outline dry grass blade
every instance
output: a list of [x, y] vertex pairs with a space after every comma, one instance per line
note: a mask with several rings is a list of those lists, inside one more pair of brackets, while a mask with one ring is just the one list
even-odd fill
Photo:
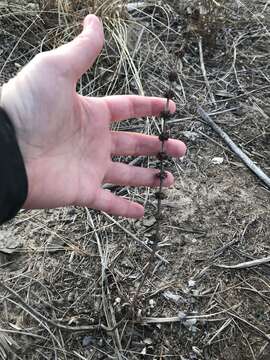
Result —
[[211, 87], [209, 83], [205, 66], [204, 61], [203, 51], [202, 38], [203, 37], [199, 36], [198, 45], [199, 43], [199, 49], [200, 61], [202, 72], [204, 79], [206, 87], [210, 95], [211, 100], [214, 106], [215, 105], [216, 107], [216, 101], [211, 89]]
[[245, 324], [249, 327], [256, 331], [258, 333], [264, 338], [270, 342], [270, 335], [266, 333], [256, 326], [245, 319], [239, 316], [234, 313], [229, 312], [229, 313], [233, 318], [237, 319], [241, 322]]
[[114, 342], [115, 348], [115, 352], [118, 359], [122, 359], [121, 354], [123, 351], [120, 337], [118, 329], [118, 325], [115, 318], [114, 310], [111, 303], [111, 296], [108, 281], [107, 274], [108, 268], [107, 251], [105, 244], [105, 248], [101, 241], [96, 231], [95, 230], [95, 226], [92, 218], [90, 213], [88, 209], [86, 209], [88, 216], [89, 221], [93, 228], [99, 251], [102, 269], [101, 268], [102, 274], [102, 299], [103, 309], [106, 319], [108, 325], [111, 330]]
[[[109, 328], [102, 324], [93, 325], [79, 326], [81, 327], [68, 326], [64, 325], [59, 322], [47, 318], [30, 306], [13, 290], [6, 285], [0, 282], [0, 287], [7, 291], [14, 296], [17, 302], [17, 303], [10, 299], [6, 299], [16, 304], [26, 311], [28, 313], [44, 327], [54, 339], [58, 344], [59, 342], [49, 328], [45, 325], [46, 323], [55, 327], [61, 329], [73, 332], [76, 331], [80, 332], [85, 331], [91, 331], [95, 330], [102, 329], [109, 332], [113, 331], [113, 328]], [[59, 346], [61, 346], [60, 343]]]
[[[152, 253], [152, 249], [145, 243], [132, 233], [109, 215], [105, 213], [103, 213], [105, 217], [106, 217], [111, 220], [114, 224], [126, 233], [137, 243], [143, 247], [148, 251], [151, 253]], [[165, 263], [168, 263], [168, 261], [161, 256], [162, 255], [156, 254], [156, 257]]]
[[208, 346], [212, 344], [211, 343], [215, 340], [214, 339], [217, 337], [231, 324], [232, 320], [233, 319], [227, 319], [222, 325], [215, 333], [208, 341], [207, 344]]
[[8, 335], [4, 332], [1, 331], [0, 334], [0, 359], [2, 360], [6, 360], [8, 359], [13, 360], [17, 358], [17, 353], [20, 348], [20, 346]]
[[214, 266], [221, 268], [228, 269], [242, 269], [254, 267], [269, 263], [270, 261], [270, 257], [265, 257], [267, 258], [258, 259], [246, 262], [240, 263], [235, 265], [231, 265], [215, 264]]
[[[237, 304], [232, 306], [232, 307], [228, 309], [222, 310], [216, 313], [200, 315], [188, 315], [182, 314], [182, 313], [178, 316], [167, 318], [144, 318], [142, 319], [143, 323], [147, 324], [152, 323], [164, 323], [183, 322], [189, 320], [207, 321], [205, 320], [210, 319], [211, 319], [222, 314], [229, 313], [229, 311], [234, 310], [235, 310], [241, 306], [241, 304]], [[218, 319], [214, 319], [213, 321], [218, 321], [222, 320], [219, 317]]]

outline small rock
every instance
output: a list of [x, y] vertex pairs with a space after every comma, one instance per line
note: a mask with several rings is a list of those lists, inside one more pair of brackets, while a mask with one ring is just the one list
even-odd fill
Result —
[[62, 306], [66, 303], [65, 302], [64, 298], [60, 297], [62, 298], [56, 299], [54, 300], [53, 303], [55, 306]]
[[171, 291], [165, 291], [164, 293], [163, 291], [163, 296], [168, 300], [170, 300], [176, 303], [177, 305], [179, 302], [183, 302], [183, 298], [180, 295], [172, 293]]
[[28, 3], [26, 7], [29, 11], [31, 11], [35, 12], [39, 11], [39, 5], [36, 3]]
[[95, 342], [95, 338], [91, 336], [85, 336], [82, 341], [82, 346], [87, 347], [88, 347], [94, 344]]
[[222, 157], [215, 157], [211, 159], [211, 163], [214, 165], [220, 165], [224, 162], [224, 158]]
[[192, 131], [183, 131], [182, 133], [186, 139], [187, 138], [188, 140], [195, 141], [201, 136], [196, 132]]
[[144, 343], [147, 345], [152, 345], [153, 344], [153, 340], [149, 338], [145, 338], [147, 339], [144, 339]]
[[147, 351], [146, 347], [145, 346], [141, 352], [141, 355], [146, 355]]
[[184, 325], [190, 330], [192, 330], [192, 329], [197, 322], [197, 319], [195, 318], [191, 318], [193, 319], [188, 319], [184, 321]]
[[187, 315], [186, 314], [185, 312], [180, 311], [179, 313], [178, 311], [178, 316], [179, 320], [183, 321], [184, 320], [185, 320]]
[[143, 224], [145, 227], [149, 227], [153, 226], [156, 222], [156, 220], [154, 216], [152, 216], [149, 218], [143, 219]]
[[114, 304], [116, 305], [121, 303], [121, 298], [117, 297], [115, 300]]
[[103, 345], [103, 339], [99, 339], [98, 344], [99, 347], [102, 347]]
[[188, 282], [188, 286], [191, 288], [195, 287], [196, 286], [196, 282], [194, 280], [190, 279]]
[[126, 258], [125, 258], [121, 261], [121, 265], [126, 268], [131, 269], [133, 269], [133, 265], [130, 259]]
[[190, 356], [190, 360], [198, 360], [198, 358], [196, 354], [195, 353], [191, 353]]

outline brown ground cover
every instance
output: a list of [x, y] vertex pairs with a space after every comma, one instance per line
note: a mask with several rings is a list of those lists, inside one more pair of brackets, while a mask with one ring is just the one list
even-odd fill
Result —
[[[162, 239], [156, 256], [134, 307], [132, 301], [145, 271], [150, 254], [143, 245], [151, 246], [151, 236], [154, 232], [156, 203], [152, 190], [112, 187], [114, 193], [132, 198], [146, 205], [146, 214], [144, 220], [136, 221], [117, 218], [85, 208], [75, 208], [35, 211], [23, 211], [11, 222], [0, 228], [0, 359], [96, 359], [265, 360], [270, 359], [270, 261], [258, 265], [255, 260], [268, 258], [270, 248], [269, 191], [246, 167], [227, 146], [197, 114], [197, 105], [202, 106], [221, 127], [257, 165], [270, 175], [269, 121], [270, 113], [269, 29], [270, 1], [201, 1], [201, 5], [193, 1], [133, 2], [83, 1], [63, 2], [59, 0], [56, 4], [0, 2], [0, 78], [2, 83], [12, 76], [39, 51], [45, 51], [67, 41], [79, 32], [81, 20], [92, 6], [103, 18], [106, 36], [105, 47], [94, 68], [80, 80], [78, 88], [84, 95], [130, 94], [162, 95], [167, 88], [167, 75], [172, 66], [177, 69], [179, 80], [174, 94], [178, 109], [170, 125], [172, 137], [184, 140], [189, 147], [185, 159], [167, 161], [166, 166], [175, 174], [176, 186], [166, 191], [161, 224]], [[129, 120], [116, 125], [116, 129], [158, 134], [158, 118]], [[155, 166], [156, 158], [126, 158], [126, 162], [134, 161], [137, 166]]]

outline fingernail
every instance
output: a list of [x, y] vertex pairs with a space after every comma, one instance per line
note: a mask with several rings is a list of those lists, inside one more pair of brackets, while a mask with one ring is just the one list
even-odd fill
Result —
[[89, 26], [90, 26], [93, 21], [93, 16], [92, 15], [88, 15], [84, 20], [84, 26], [88, 27]]

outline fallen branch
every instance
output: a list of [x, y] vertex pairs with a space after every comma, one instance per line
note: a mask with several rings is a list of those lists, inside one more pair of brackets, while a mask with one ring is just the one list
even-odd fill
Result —
[[243, 162], [269, 189], [270, 187], [270, 178], [251, 160], [233, 141], [212, 119], [210, 117], [199, 105], [197, 111], [200, 116], [207, 124], [211, 126], [214, 131], [223, 139], [230, 148]]
[[270, 256], [265, 258], [250, 261], [242, 263], [241, 263], [234, 265], [223, 265], [215, 264], [214, 266], [221, 268], [230, 269], [243, 269], [253, 267], [260, 265], [265, 264], [269, 262], [270, 262]]

